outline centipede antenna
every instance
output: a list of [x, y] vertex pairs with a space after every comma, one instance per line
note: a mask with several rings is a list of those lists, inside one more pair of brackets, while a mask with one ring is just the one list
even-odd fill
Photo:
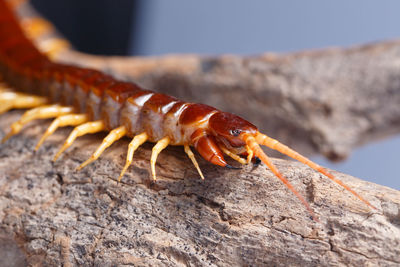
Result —
[[271, 161], [267, 155], [265, 154], [257, 143], [254, 137], [250, 136], [248, 136], [245, 141], [247, 144], [257, 157], [259, 157], [261, 161], [265, 163], [267, 166], [281, 181], [302, 203], [306, 208], [314, 220], [318, 222], [319, 220], [312, 209], [309, 204], [304, 198], [293, 186], [279, 171]]
[[128, 169], [132, 162], [134, 152], [138, 149], [137, 148], [145, 142], [147, 141], [148, 137], [147, 133], [144, 132], [140, 134], [135, 136], [130, 143], [128, 147], [128, 149], [126, 161], [124, 168], [122, 170], [118, 179], [118, 184], [122, 179], [122, 178], [126, 171]]
[[99, 156], [103, 153], [105, 149], [112, 145], [113, 143], [121, 138], [126, 135], [127, 131], [127, 129], [124, 125], [114, 129], [106, 136], [101, 144], [97, 149], [91, 156], [91, 157], [79, 166], [76, 170], [78, 171], [99, 158]]
[[278, 141], [263, 134], [258, 133], [256, 137], [256, 142], [259, 144], [264, 145], [272, 149], [279, 151], [279, 152], [299, 161], [324, 175], [334, 182], [338, 184], [351, 193], [360, 200], [370, 207], [376, 210], [377, 208], [375, 207], [369, 202], [348, 186], [328, 172], [328, 171], [319, 165], [313, 162], [307, 158], [283, 144]]
[[160, 152], [167, 147], [170, 142], [170, 138], [168, 137], [164, 137], [156, 143], [157, 144], [153, 147], [152, 152], [150, 163], [151, 163], [151, 169], [152, 173], [153, 181], [156, 181], [155, 162], [156, 164], [157, 157]]
[[69, 147], [70, 147], [77, 137], [90, 133], [95, 133], [103, 131], [105, 129], [105, 125], [103, 121], [99, 120], [100, 121], [88, 122], [80, 125], [74, 128], [74, 129], [68, 137], [61, 148], [56, 154], [53, 160], [54, 161], [56, 161], [61, 154]]

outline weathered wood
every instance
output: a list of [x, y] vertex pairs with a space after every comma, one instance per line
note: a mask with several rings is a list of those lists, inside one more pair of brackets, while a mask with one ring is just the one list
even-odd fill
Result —
[[[21, 263], [21, 254], [30, 265], [57, 265], [114, 266], [118, 265], [139, 266], [235, 266], [239, 265], [256, 266], [269, 265], [300, 266], [333, 265], [398, 265], [400, 250], [400, 192], [346, 175], [333, 172], [378, 207], [378, 211], [371, 211], [360, 201], [316, 172], [299, 163], [281, 160], [273, 160], [283, 173], [308, 200], [319, 217], [320, 222], [312, 221], [303, 206], [274, 176], [265, 166], [253, 167], [248, 165], [241, 170], [231, 170], [213, 166], [200, 159], [200, 165], [208, 179], [202, 181], [181, 147], [170, 147], [159, 156], [157, 170], [159, 179], [155, 185], [150, 184], [149, 163], [151, 144], [145, 144], [135, 155], [134, 165], [119, 186], [115, 181], [124, 163], [126, 150], [129, 140], [122, 140], [112, 147], [97, 161], [80, 172], [74, 172], [75, 168], [86, 159], [99, 143], [104, 134], [83, 137], [54, 164], [51, 160], [70, 129], [59, 130], [36, 154], [32, 151], [40, 133], [48, 123], [35, 123], [0, 147], [0, 218], [3, 236], [10, 237], [0, 239], [2, 254], [19, 255], [16, 259]], [[0, 118], [1, 138], [6, 128], [21, 112], [14, 111]], [[21, 250], [12, 245], [10, 240], [14, 240]]]

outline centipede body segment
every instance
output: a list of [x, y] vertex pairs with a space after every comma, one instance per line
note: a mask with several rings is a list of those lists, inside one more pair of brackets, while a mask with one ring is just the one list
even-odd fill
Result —
[[0, 114], [12, 109], [28, 109], [17, 122], [13, 123], [8, 134], [3, 138], [3, 142], [21, 131], [24, 125], [32, 120], [54, 118], [53, 122], [48, 128], [38, 143], [35, 150], [59, 127], [75, 126], [68, 138], [55, 156], [54, 161], [80, 136], [101, 131], [109, 132], [97, 150], [78, 169], [82, 168], [96, 160], [108, 146], [124, 136], [131, 137], [125, 164], [118, 178], [119, 182], [132, 163], [135, 150], [146, 141], [156, 143], [152, 151], [150, 162], [152, 177], [156, 181], [156, 160], [161, 151], [169, 145], [183, 146], [186, 153], [194, 165], [203, 180], [204, 176], [190, 147], [194, 148], [205, 160], [223, 167], [229, 167], [224, 158], [224, 153], [242, 164], [249, 164], [253, 158], [261, 159], [268, 167], [297, 197], [304, 205], [313, 217], [317, 218], [308, 203], [296, 189], [287, 181], [260, 147], [260, 145], [268, 146], [309, 166], [343, 187], [367, 205], [374, 208], [370, 203], [323, 168], [279, 142], [259, 132], [256, 126], [233, 114], [227, 113], [203, 104], [187, 103], [167, 95], [140, 88], [138, 85], [118, 80], [97, 70], [53, 62], [50, 57], [63, 45], [49, 46], [39, 50], [30, 40], [50, 27], [44, 21], [42, 26], [30, 27], [25, 33], [7, 2], [0, 0], [0, 72], [2, 85], [0, 92]]

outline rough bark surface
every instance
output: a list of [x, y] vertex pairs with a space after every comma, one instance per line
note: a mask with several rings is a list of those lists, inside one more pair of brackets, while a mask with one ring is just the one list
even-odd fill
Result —
[[[207, 178], [202, 181], [180, 147], [171, 147], [162, 152], [158, 159], [157, 170], [159, 179], [155, 185], [150, 183], [149, 164], [151, 145], [146, 143], [135, 155], [134, 164], [119, 186], [115, 180], [123, 166], [128, 140], [122, 140], [112, 147], [97, 161], [80, 172], [73, 171], [82, 162], [89, 157], [104, 135], [82, 137], [54, 164], [51, 159], [71, 129], [62, 129], [50, 138], [38, 152], [34, 153], [33, 148], [48, 122], [35, 123], [0, 147], [0, 219], [1, 223], [0, 244], [0, 255], [4, 266], [44, 265], [69, 266], [81, 265], [88, 266], [252, 266], [274, 265], [293, 266], [341, 265], [374, 266], [378, 265], [393, 266], [399, 265], [400, 243], [400, 192], [339, 173], [333, 172], [377, 207], [378, 211], [371, 211], [360, 201], [316, 172], [299, 163], [282, 160], [274, 160], [281, 171], [308, 200], [319, 217], [320, 222], [312, 221], [302, 205], [274, 176], [265, 166], [248, 166], [240, 170], [231, 170], [213, 166], [202, 160], [200, 164]], [[14, 111], [0, 117], [1, 138], [9, 125], [22, 112]]]
[[331, 49], [282, 55], [268, 54], [250, 57], [243, 57], [231, 55], [210, 57], [194, 55], [174, 55], [159, 57], [135, 57], [131, 58], [111, 57], [96, 57], [69, 51], [59, 55], [59, 60], [99, 68], [124, 78], [131, 79], [148, 88], [170, 94], [185, 100], [209, 104], [222, 110], [235, 113], [248, 119], [269, 135], [275, 137], [306, 154], [319, 153], [331, 159], [342, 159], [348, 156], [352, 149], [362, 144], [400, 131], [400, 41], [392, 41], [344, 49]]

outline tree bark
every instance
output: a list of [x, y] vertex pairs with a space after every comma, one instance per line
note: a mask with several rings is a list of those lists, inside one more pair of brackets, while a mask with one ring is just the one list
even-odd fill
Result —
[[[48, 140], [38, 152], [34, 153], [33, 148], [48, 122], [32, 123], [24, 132], [1, 145], [0, 182], [1, 257], [5, 266], [29, 264], [33, 266], [45, 265], [68, 266], [82, 265], [87, 266], [244, 266], [282, 265], [287, 266], [354, 265], [399, 265], [400, 244], [400, 192], [343, 174], [334, 172], [336, 176], [349, 185], [379, 209], [374, 211], [346, 191], [318, 173], [299, 163], [275, 159], [274, 163], [310, 203], [320, 221], [313, 221], [301, 203], [265, 166], [245, 166], [240, 171], [213, 166], [201, 159], [199, 163], [206, 176], [206, 180], [202, 181], [181, 147], [169, 147], [160, 154], [157, 165], [158, 180], [154, 185], [150, 181], [149, 159], [152, 145], [146, 144], [135, 153], [134, 162], [121, 184], [117, 184], [116, 179], [124, 163], [128, 140], [123, 140], [106, 151], [100, 159], [79, 172], [74, 169], [91, 155], [104, 134], [82, 137], [55, 163], [50, 161], [70, 130], [60, 130]], [[14, 111], [2, 116], [0, 123], [1, 135], [22, 112]]]

